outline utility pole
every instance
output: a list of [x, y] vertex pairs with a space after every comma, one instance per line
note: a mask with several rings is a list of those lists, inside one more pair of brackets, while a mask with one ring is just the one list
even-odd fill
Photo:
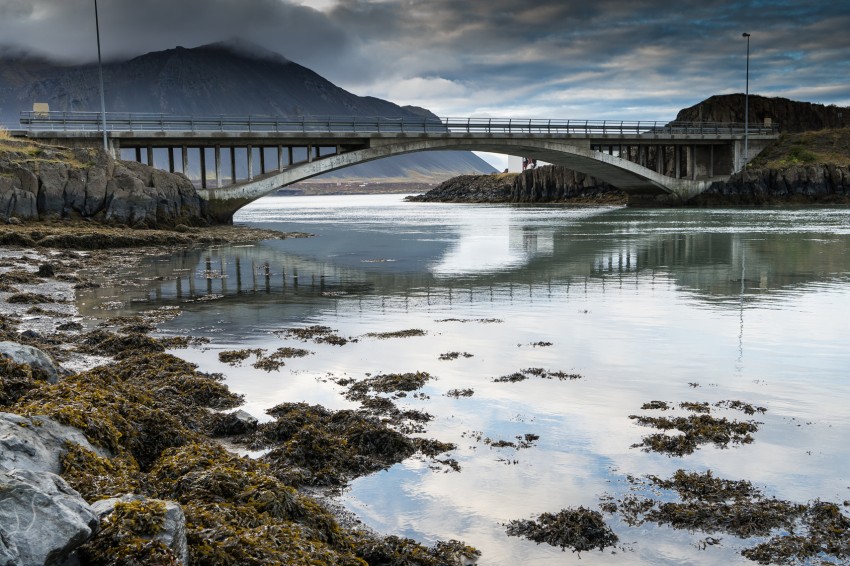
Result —
[[749, 107], [748, 100], [749, 67], [750, 39], [750, 33], [745, 32], [741, 35], [746, 38], [747, 42], [746, 67], [746, 76], [745, 99], [745, 122], [744, 153], [742, 169], [746, 167], [748, 160], [748, 109]]
[[97, 0], [94, 0], [97, 44], [100, 91], [101, 111], [101, 120], [103, 139], [103, 143], [104, 151], [108, 153], [108, 146], [106, 124], [106, 115], [105, 102], [104, 85], [101, 52], [99, 29], [99, 24], [97, 4]]

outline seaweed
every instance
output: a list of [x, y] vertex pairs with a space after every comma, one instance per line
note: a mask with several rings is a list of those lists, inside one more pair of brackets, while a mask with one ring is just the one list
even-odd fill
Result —
[[101, 529], [96, 536], [80, 548], [79, 553], [85, 563], [99, 566], [114, 565], [130, 566], [151, 564], [164, 566], [179, 564], [179, 559], [167, 545], [154, 537], [164, 529], [166, 517], [166, 507], [164, 502], [152, 500], [117, 502], [112, 512], [101, 520]]
[[710, 443], [721, 449], [731, 444], [748, 444], [753, 442], [752, 433], [757, 432], [760, 423], [752, 421], [730, 421], [725, 418], [718, 418], [702, 413], [681, 417], [653, 417], [634, 415], [628, 416], [640, 425], [660, 429], [664, 431], [675, 430], [682, 434], [676, 435], [658, 433], [645, 436], [640, 443], [634, 444], [631, 448], [641, 448], [645, 451], [659, 452], [672, 456], [680, 456], [691, 454], [702, 445]]
[[232, 365], [237, 365], [248, 358], [253, 355], [259, 357], [266, 351], [258, 348], [256, 349], [249, 349], [231, 350], [219, 352], [218, 357], [219, 361]]
[[537, 377], [550, 380], [556, 378], [561, 381], [570, 380], [574, 380], [582, 378], [581, 374], [573, 373], [569, 373], [561, 371], [544, 370], [543, 368], [526, 368], [514, 373], [495, 378], [491, 381], [499, 383], [524, 381], [533, 377]]
[[600, 512], [587, 509], [583, 507], [564, 509], [557, 513], [543, 513], [534, 520], [512, 520], [506, 526], [506, 533], [510, 536], [522, 536], [539, 544], [544, 542], [552, 546], [558, 546], [564, 551], [568, 548], [578, 553], [595, 549], [602, 551], [606, 548], [616, 545], [619, 539], [615, 533], [606, 525]]
[[455, 351], [451, 352], [445, 353], [439, 355], [438, 359], [444, 361], [448, 361], [457, 359], [462, 356], [462, 357], [467, 358], [473, 357], [473, 355], [466, 352], [460, 352]]
[[421, 329], [409, 329], [405, 330], [388, 332], [373, 332], [365, 334], [365, 336], [375, 338], [381, 339], [402, 338], [423, 336], [427, 335], [427, 332]]

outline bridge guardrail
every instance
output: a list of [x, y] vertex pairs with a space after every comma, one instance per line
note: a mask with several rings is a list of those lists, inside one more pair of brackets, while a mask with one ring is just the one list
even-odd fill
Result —
[[[420, 133], [431, 134], [450, 133], [578, 135], [737, 135], [745, 133], [745, 125], [740, 123], [633, 121], [548, 119], [482, 118], [461, 118], [423, 119], [376, 117], [314, 116], [297, 118], [254, 115], [189, 116], [162, 114], [123, 113], [106, 113], [106, 131], [111, 132], [165, 132], [169, 131], [223, 133], [344, 133], [357, 134], [386, 133]], [[21, 112], [19, 129], [29, 131], [102, 132], [102, 115], [98, 112], [27, 112]], [[750, 134], [778, 134], [778, 125], [767, 126], [752, 124], [747, 128]]]

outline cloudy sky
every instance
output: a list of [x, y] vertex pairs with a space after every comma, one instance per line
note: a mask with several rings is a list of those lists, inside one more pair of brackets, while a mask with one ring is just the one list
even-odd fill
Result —
[[[235, 37], [248, 39], [306, 66], [352, 92], [426, 107], [441, 116], [478, 116], [613, 119], [672, 119], [677, 111], [713, 94], [745, 91], [746, 42], [741, 32], [751, 32], [750, 92], [850, 107], [850, 0], [98, 0], [104, 58], [121, 58], [177, 46], [192, 47]], [[92, 0], [0, 0], [0, 45], [71, 61], [90, 61], [96, 58]]]

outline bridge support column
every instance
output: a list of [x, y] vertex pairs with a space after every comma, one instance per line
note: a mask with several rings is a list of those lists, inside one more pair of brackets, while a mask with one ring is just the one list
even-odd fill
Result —
[[216, 184], [217, 189], [223, 187], [222, 179], [221, 156], [221, 145], [216, 145], [214, 149], [215, 153]]
[[189, 170], [188, 148], [185, 144], [181, 148], [181, 153], [183, 169], [183, 173], [187, 175]]
[[660, 145], [656, 145], [656, 172], [660, 174], [664, 174], [664, 147]]
[[278, 145], [278, 149], [277, 153], [278, 159], [278, 172], [281, 172], [283, 169], [283, 156], [284, 148], [282, 145]]
[[675, 144], [674, 149], [674, 159], [675, 163], [674, 168], [674, 174], [676, 179], [681, 179], [681, 146]]
[[153, 150], [152, 146], [148, 145], [146, 148], [147, 154], [147, 163], [149, 166], [153, 166], [154, 161], [153, 156]]
[[247, 161], [248, 179], [252, 181], [254, 177], [253, 172], [253, 149], [251, 145], [247, 145]]

